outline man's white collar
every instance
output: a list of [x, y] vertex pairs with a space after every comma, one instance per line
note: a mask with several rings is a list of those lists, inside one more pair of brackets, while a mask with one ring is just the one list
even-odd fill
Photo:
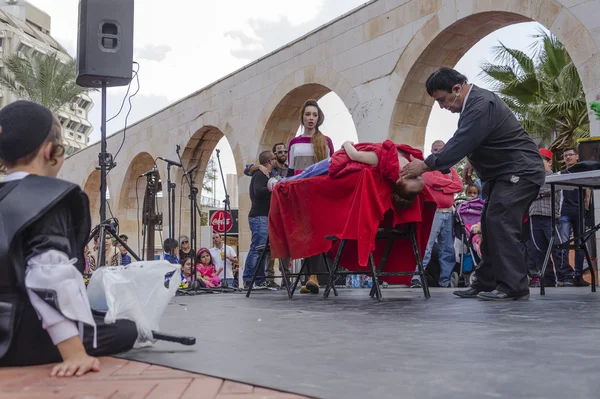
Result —
[[468, 91], [463, 102], [462, 108], [461, 110], [461, 114], [465, 109], [467, 102], [468, 98], [473, 87], [473, 83], [472, 85], [471, 83]]

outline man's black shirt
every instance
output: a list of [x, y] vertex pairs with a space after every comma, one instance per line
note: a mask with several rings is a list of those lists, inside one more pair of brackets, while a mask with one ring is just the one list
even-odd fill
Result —
[[268, 190], [267, 185], [269, 178], [261, 172], [258, 172], [253, 174], [250, 185], [249, 191], [252, 204], [249, 214], [249, 217], [268, 216], [270, 208], [271, 192]]
[[458, 122], [458, 128], [453, 136], [440, 151], [429, 156], [424, 162], [433, 170], [447, 170], [466, 156], [483, 182], [490, 181], [502, 176], [511, 175], [526, 179], [540, 186], [545, 183], [545, 169], [538, 149], [532, 138], [524, 129], [508, 106], [496, 95], [489, 91], [473, 85], [469, 94]]

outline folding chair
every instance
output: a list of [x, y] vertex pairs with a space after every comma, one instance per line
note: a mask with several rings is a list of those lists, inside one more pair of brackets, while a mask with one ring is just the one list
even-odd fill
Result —
[[[280, 278], [285, 279], [287, 292], [290, 299], [292, 298], [302, 275], [307, 276], [311, 274], [316, 275], [324, 275], [331, 276], [331, 270], [327, 261], [326, 254], [322, 254], [327, 269], [327, 273], [312, 273], [308, 270], [303, 273], [303, 272], [306, 267], [307, 262], [303, 262], [300, 271], [296, 274], [287, 272], [287, 266], [281, 267], [282, 276], [273, 276], [273, 278]], [[246, 297], [249, 297], [254, 285], [258, 272], [258, 266], [267, 255], [270, 254], [270, 243], [268, 235], [267, 240], [264, 246], [258, 246], [256, 250], [260, 252], [260, 255], [257, 261], [251, 282], [247, 290]], [[289, 286], [291, 281], [290, 277], [297, 277], [292, 287]], [[333, 289], [334, 295], [337, 296], [337, 291], [334, 284]]]
[[[325, 236], [326, 240], [333, 241], [340, 241], [327, 286], [324, 293], [324, 299], [327, 299], [332, 285], [338, 276], [356, 274], [371, 274], [373, 277], [373, 286], [370, 292], [370, 297], [375, 297], [381, 302], [382, 296], [379, 278], [386, 276], [395, 276], [418, 275], [421, 277], [422, 286], [425, 298], [430, 298], [430, 294], [425, 275], [424, 269], [417, 242], [416, 233], [416, 223], [409, 223], [407, 228], [402, 230], [393, 228], [379, 228], [374, 240], [387, 240], [387, 244], [379, 266], [379, 270], [376, 269], [373, 252], [369, 253], [369, 270], [359, 271], [339, 271], [341, 257], [345, 248], [346, 240], [344, 239], [340, 240], [337, 236]], [[413, 251], [417, 265], [417, 271], [407, 272], [385, 272], [385, 266], [392, 248], [395, 240], [408, 238], [411, 240]]]

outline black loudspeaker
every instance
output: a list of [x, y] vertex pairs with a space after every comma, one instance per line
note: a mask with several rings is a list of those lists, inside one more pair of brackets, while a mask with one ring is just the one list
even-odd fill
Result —
[[134, 0], [80, 0], [79, 7], [78, 41], [77, 58], [77, 74], [76, 83], [83, 87], [101, 87], [104, 81], [107, 87], [128, 85], [132, 79], [133, 57], [134, 7]]

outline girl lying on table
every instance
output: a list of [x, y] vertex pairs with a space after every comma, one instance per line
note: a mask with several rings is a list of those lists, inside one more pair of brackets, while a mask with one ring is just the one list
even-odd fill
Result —
[[359, 143], [355, 145], [350, 141], [344, 142], [341, 150], [335, 152], [332, 157], [321, 161], [308, 167], [300, 174], [288, 178], [274, 177], [269, 180], [267, 185], [270, 191], [273, 191], [276, 185], [281, 182], [313, 177], [328, 174], [333, 178], [340, 177], [348, 173], [357, 172], [367, 167], [371, 167], [390, 179], [394, 184], [392, 200], [396, 207], [409, 206], [422, 190], [424, 185], [421, 177], [406, 179], [399, 176], [401, 168], [410, 162], [409, 157], [421, 152], [405, 145], [396, 145], [391, 140], [387, 140], [382, 143]]
[[[340, 178], [350, 173], [355, 173], [370, 167], [393, 184], [392, 203], [396, 208], [409, 207], [422, 190], [424, 186], [422, 178], [400, 178], [400, 170], [414, 158], [422, 159], [421, 151], [406, 145], [397, 145], [390, 140], [386, 140], [382, 143], [359, 143], [355, 145], [350, 141], [346, 141], [340, 150], [336, 151], [332, 157], [309, 166], [301, 173], [292, 177], [284, 178], [271, 178], [266, 185], [272, 192], [280, 182], [326, 175], [333, 179]], [[319, 292], [319, 286], [317, 275], [310, 275], [305, 287], [299, 292], [309, 292], [315, 294]]]

